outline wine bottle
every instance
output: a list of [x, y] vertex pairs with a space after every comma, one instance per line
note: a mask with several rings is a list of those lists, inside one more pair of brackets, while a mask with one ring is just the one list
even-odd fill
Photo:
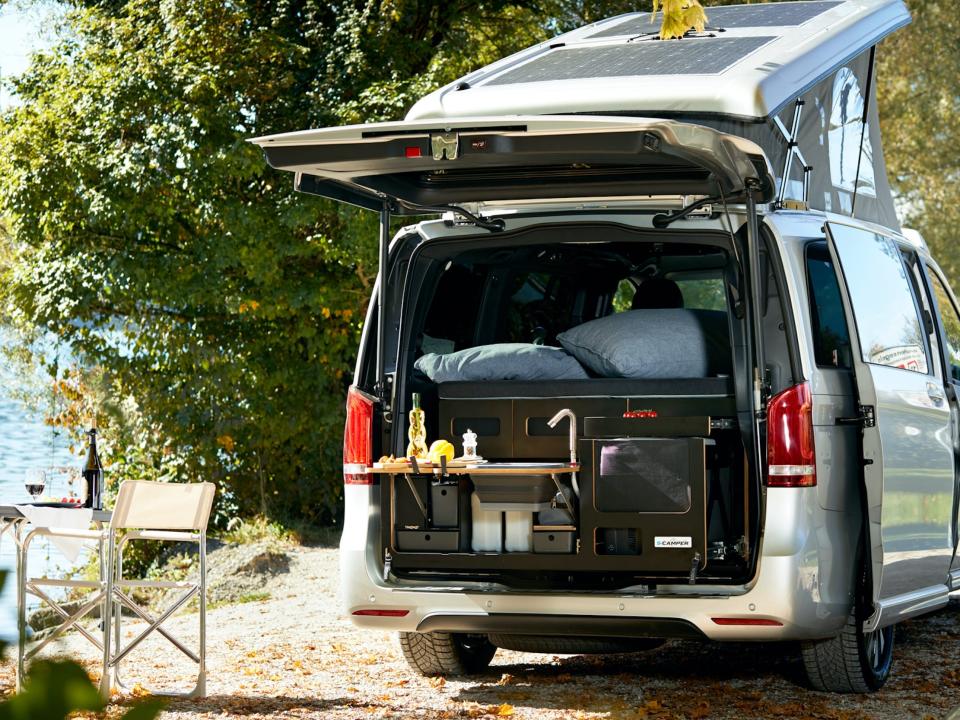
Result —
[[420, 405], [420, 397], [419, 393], [412, 393], [413, 407], [409, 414], [410, 426], [408, 432], [409, 443], [407, 447], [407, 457], [413, 456], [419, 459], [426, 459], [428, 452], [426, 441], [425, 414]]
[[85, 482], [86, 492], [84, 507], [99, 510], [103, 510], [103, 469], [98, 455], [96, 443], [97, 430], [95, 424], [87, 433], [90, 438], [87, 457], [82, 474]]

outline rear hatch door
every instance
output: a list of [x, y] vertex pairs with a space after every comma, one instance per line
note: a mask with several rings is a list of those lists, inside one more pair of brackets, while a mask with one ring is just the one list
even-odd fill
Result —
[[772, 199], [775, 183], [769, 162], [759, 146], [743, 138], [693, 124], [660, 119], [577, 116], [508, 116], [365, 124], [279, 134], [254, 139], [273, 168], [294, 172], [296, 189], [379, 211], [389, 201], [393, 213], [413, 214], [420, 210], [470, 202], [590, 198], [619, 198], [680, 195], [723, 196], [731, 200], [749, 188], [760, 203]]

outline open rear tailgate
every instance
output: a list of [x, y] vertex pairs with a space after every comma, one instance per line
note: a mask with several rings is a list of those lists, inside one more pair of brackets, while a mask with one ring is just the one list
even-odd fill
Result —
[[672, 195], [740, 195], [749, 187], [760, 202], [772, 199], [775, 183], [770, 164], [760, 147], [748, 140], [698, 125], [658, 119], [575, 116], [506, 116], [502, 117], [379, 123], [302, 131], [256, 138], [252, 141], [262, 147], [271, 166], [296, 173], [296, 189], [379, 211], [385, 200], [393, 200], [399, 214], [422, 208], [481, 201], [573, 198], [613, 198]]

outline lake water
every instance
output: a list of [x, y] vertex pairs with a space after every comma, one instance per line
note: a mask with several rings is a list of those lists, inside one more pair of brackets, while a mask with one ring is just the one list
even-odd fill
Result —
[[[30, 501], [23, 484], [25, 471], [30, 467], [79, 466], [83, 458], [71, 456], [64, 436], [54, 437], [50, 428], [43, 423], [42, 418], [33, 415], [6, 394], [6, 385], [0, 385], [0, 487], [0, 505]], [[0, 538], [0, 568], [11, 571], [0, 598], [0, 636], [11, 640], [16, 634], [16, 611], [14, 586], [15, 555], [14, 544], [8, 535]], [[47, 540], [40, 538], [31, 545], [29, 564], [31, 570], [43, 570], [48, 572], [68, 566], [66, 560]], [[53, 487], [53, 491], [63, 494], [63, 487]]]

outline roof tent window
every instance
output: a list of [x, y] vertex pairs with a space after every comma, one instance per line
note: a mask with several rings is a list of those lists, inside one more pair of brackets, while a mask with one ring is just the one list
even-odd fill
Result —
[[[709, 27], [732, 28], [767, 27], [787, 27], [798, 26], [842, 3], [833, 0], [821, 2], [784, 2], [743, 6], [713, 7], [707, 8]], [[659, 32], [660, 18], [651, 18], [650, 13], [642, 13], [589, 36], [592, 39], [599, 38], [641, 34], [649, 32]]]
[[546, 81], [612, 77], [687, 74], [719, 74], [759, 48], [776, 39], [775, 37], [760, 36], [729, 38], [702, 38], [681, 42], [653, 40], [641, 43], [598, 47], [562, 47], [540, 56], [489, 81], [485, 85], [500, 85]]
[[[833, 79], [832, 102], [829, 131], [830, 170], [834, 186], [850, 193], [856, 193], [876, 198], [870, 127], [863, 122], [864, 110], [864, 99], [857, 76], [848, 66], [839, 70]], [[850, 208], [844, 208], [844, 212], [850, 212]]]

